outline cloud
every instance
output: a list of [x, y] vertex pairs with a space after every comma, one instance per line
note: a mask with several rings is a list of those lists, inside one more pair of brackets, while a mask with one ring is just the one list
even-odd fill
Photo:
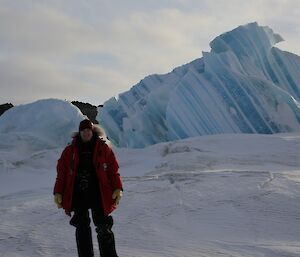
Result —
[[112, 96], [117, 95], [120, 87], [116, 87], [124, 77], [113, 69], [106, 69], [96, 66], [73, 67], [71, 70], [67, 70], [63, 67], [60, 67], [50, 62], [43, 62], [42, 60], [17, 58], [6, 61], [0, 61], [1, 94], [0, 99], [1, 102], [28, 103], [37, 99], [50, 98], [54, 98], [65, 99], [70, 101], [79, 99], [83, 101], [88, 101], [96, 105], [100, 104]]
[[218, 35], [246, 23], [256, 21], [261, 25], [268, 25], [276, 32], [282, 35], [287, 41], [279, 44], [280, 48], [300, 54], [298, 18], [300, 13], [300, 2], [291, 0], [242, 1], [236, 0], [218, 0], [214, 1], [202, 0], [152, 1], [91, 1], [64, 0], [38, 1], [33, 0], [17, 1], [0, 0], [0, 80], [1, 94], [0, 101], [19, 103], [32, 101], [40, 98], [55, 97], [64, 99], [89, 101], [94, 104], [100, 104], [110, 97], [127, 90], [146, 76], [155, 73], [167, 73], [177, 66], [191, 61], [201, 56], [201, 51], [210, 51], [209, 42]]
[[49, 58], [54, 57], [67, 57], [77, 52], [88, 51], [98, 51], [101, 47], [101, 38], [95, 32], [93, 28], [54, 9], [38, 6], [34, 6], [26, 12], [19, 10], [15, 10], [7, 8], [0, 8], [0, 30], [1, 48], [6, 54], [15, 55], [20, 55], [41, 56]]
[[2, 102], [9, 101], [20, 103], [25, 102], [29, 102], [35, 99], [39, 98], [58, 97], [62, 98], [61, 93], [66, 92], [71, 89], [72, 82], [69, 77], [62, 72], [55, 66], [50, 63], [47, 63], [40, 60], [17, 58], [12, 58], [8, 60], [0, 61], [1, 94], [0, 98]]

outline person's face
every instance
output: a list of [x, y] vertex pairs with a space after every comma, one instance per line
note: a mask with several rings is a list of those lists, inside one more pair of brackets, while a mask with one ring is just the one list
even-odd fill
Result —
[[87, 128], [83, 130], [81, 132], [80, 130], [80, 135], [83, 142], [87, 142], [90, 141], [93, 135], [92, 130], [88, 128]]

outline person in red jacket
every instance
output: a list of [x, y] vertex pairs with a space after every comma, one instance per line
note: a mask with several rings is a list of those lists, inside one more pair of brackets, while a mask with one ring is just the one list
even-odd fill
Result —
[[122, 196], [123, 189], [122, 182], [118, 169], [119, 169], [118, 163], [112, 150], [101, 137], [104, 135], [103, 131], [100, 127], [95, 125], [90, 120], [86, 119], [79, 123], [79, 132], [73, 135], [72, 143], [64, 149], [57, 164], [57, 175], [53, 192], [54, 196], [54, 200], [58, 208], [63, 208], [66, 214], [70, 216], [73, 211], [74, 213], [70, 221], [71, 225], [75, 226], [76, 230], [75, 234], [77, 247], [79, 257], [89, 257], [94, 256], [89, 211], [91, 208], [92, 219], [96, 229], [97, 236], [100, 254], [101, 257], [118, 257], [116, 251], [114, 234], [112, 230], [113, 223], [113, 219], [110, 213], [116, 209]]

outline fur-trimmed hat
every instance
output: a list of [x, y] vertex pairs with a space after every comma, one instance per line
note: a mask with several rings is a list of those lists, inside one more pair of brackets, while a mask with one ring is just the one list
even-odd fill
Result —
[[92, 130], [93, 128], [93, 124], [89, 119], [85, 119], [81, 121], [79, 125], [79, 131], [81, 131], [88, 128]]

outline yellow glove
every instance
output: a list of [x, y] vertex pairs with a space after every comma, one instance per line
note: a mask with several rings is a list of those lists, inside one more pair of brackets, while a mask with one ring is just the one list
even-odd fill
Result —
[[62, 195], [58, 193], [57, 192], [54, 196], [54, 201], [56, 204], [58, 208], [62, 208]]
[[114, 190], [114, 191], [112, 195], [112, 199], [115, 199], [115, 204], [118, 205], [120, 201], [121, 197], [122, 199], [123, 193], [121, 189], [118, 189]]

